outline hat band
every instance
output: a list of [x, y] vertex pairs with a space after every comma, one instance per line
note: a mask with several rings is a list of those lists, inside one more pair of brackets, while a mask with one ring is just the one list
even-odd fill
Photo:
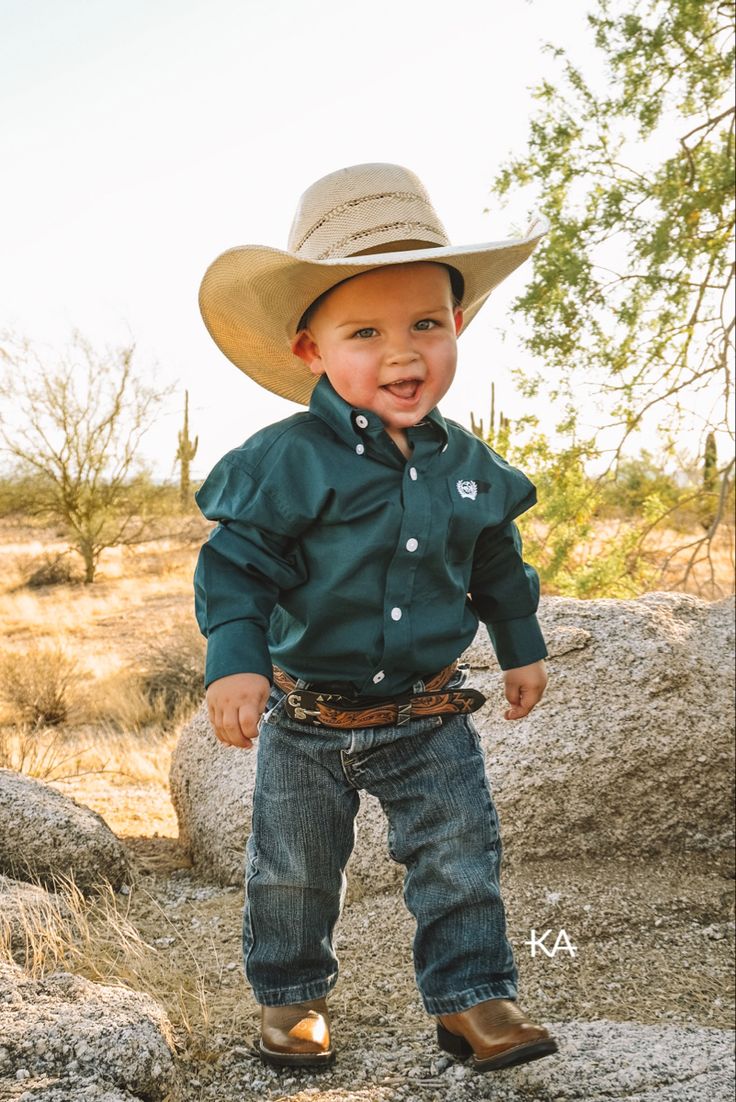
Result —
[[298, 242], [290, 246], [290, 251], [299, 253], [309, 238], [331, 220], [367, 202], [399, 200], [424, 202], [415, 192], [378, 192], [361, 196], [344, 202], [330, 209], [315, 223], [306, 231]]
[[449, 241], [445, 230], [434, 209], [420, 193], [409, 191], [383, 191], [370, 193], [347, 200], [322, 212], [315, 212], [315, 219], [304, 233], [298, 230], [298, 221], [304, 226], [305, 218], [298, 219], [292, 230], [287, 248], [292, 254], [314, 260], [320, 260], [346, 255], [344, 251], [352, 242], [385, 232], [384, 227], [401, 231], [401, 237], [413, 229], [423, 231], [420, 235], [415, 232], [412, 236], [424, 236], [428, 233], [433, 244], [448, 245]]
[[[406, 235], [408, 248], [418, 247], [414, 244], [418, 239], [423, 247], [436, 247], [440, 245], [448, 244], [445, 234], [435, 225], [417, 221], [396, 221], [357, 231], [332, 244], [312, 259], [321, 260], [337, 257], [348, 257], [356, 255], [356, 251], [350, 249], [350, 245], [365, 244], [366, 239], [381, 235], [401, 233]], [[389, 243], [395, 247], [390, 251], [395, 251], [400, 244], [400, 238], [394, 238]], [[422, 237], [423, 232], [431, 234], [435, 239], [426, 241]]]

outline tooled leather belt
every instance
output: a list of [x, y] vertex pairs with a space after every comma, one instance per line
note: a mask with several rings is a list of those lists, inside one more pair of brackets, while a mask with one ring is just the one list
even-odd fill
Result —
[[274, 666], [273, 673], [275, 684], [285, 692], [284, 707], [290, 718], [312, 725], [349, 728], [387, 725], [400, 726], [407, 724], [413, 719], [442, 714], [469, 714], [480, 708], [487, 700], [479, 691], [471, 689], [448, 690], [443, 687], [449, 682], [458, 665], [457, 661], [424, 681], [425, 691], [381, 699], [348, 697], [329, 690], [329, 685], [322, 690], [297, 688], [297, 681], [284, 671]]

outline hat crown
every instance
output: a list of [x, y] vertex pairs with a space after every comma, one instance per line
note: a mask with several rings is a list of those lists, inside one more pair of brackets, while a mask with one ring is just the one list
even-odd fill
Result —
[[301, 196], [291, 228], [287, 247], [289, 252], [302, 258], [316, 260], [357, 256], [373, 252], [442, 247], [451, 243], [422, 183], [414, 173], [398, 164], [370, 163], [343, 168], [316, 181]]

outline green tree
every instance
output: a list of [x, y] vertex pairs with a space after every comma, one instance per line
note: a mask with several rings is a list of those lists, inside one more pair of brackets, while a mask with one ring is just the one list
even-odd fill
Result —
[[[543, 369], [514, 372], [525, 396], [544, 394], [563, 408], [558, 430], [589, 454], [609, 457], [600, 481], [616, 476], [628, 439], [646, 419], [657, 420], [665, 452], [673, 456], [682, 427], [707, 390], [712, 399], [711, 413], [703, 416], [701, 456], [709, 431], [733, 440], [731, 406], [733, 391], [734, 187], [733, 6], [716, 0], [630, 0], [626, 4], [599, 0], [594, 13], [587, 16], [599, 55], [595, 82], [585, 76], [562, 49], [548, 45], [560, 68], [560, 80], [543, 82], [534, 90], [538, 107], [531, 121], [526, 152], [505, 164], [491, 187], [499, 198], [521, 185], [534, 191], [532, 205], [549, 217], [551, 230], [533, 257], [533, 278], [514, 306], [529, 322], [525, 343]], [[704, 513], [712, 519], [692, 554], [709, 556], [714, 535], [726, 517], [733, 483], [733, 448], [699, 493], [709, 497]], [[641, 505], [647, 532], [669, 514], [672, 504], [652, 494]], [[610, 449], [598, 445], [602, 428], [614, 434]], [[585, 441], [580, 431], [600, 420]]]
[[0, 445], [14, 466], [14, 477], [28, 488], [29, 495], [23, 506], [30, 513], [46, 517], [61, 525], [84, 563], [85, 583], [93, 582], [101, 553], [109, 547], [140, 542], [150, 529], [151, 480], [138, 458], [139, 445], [170, 388], [158, 391], [134, 373], [134, 345], [98, 353], [80, 334], [75, 332], [68, 348], [49, 364], [30, 343], [6, 337], [0, 347], [0, 356], [6, 363], [0, 386], [0, 397], [8, 399], [7, 414], [0, 415]]

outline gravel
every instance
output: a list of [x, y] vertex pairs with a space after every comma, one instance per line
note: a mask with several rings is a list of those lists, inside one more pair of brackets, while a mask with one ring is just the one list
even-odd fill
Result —
[[[195, 958], [200, 969], [210, 1014], [207, 1036], [180, 1034], [180, 1084], [171, 1102], [237, 1102], [318, 1099], [322, 1102], [444, 1102], [560, 1100], [654, 1102], [718, 1102], [734, 1096], [732, 959], [734, 950], [733, 858], [726, 853], [709, 858], [687, 854], [632, 863], [624, 860], [505, 864], [502, 876], [509, 931], [520, 972], [520, 1005], [531, 1018], [548, 1026], [561, 1047], [557, 1055], [485, 1076], [448, 1058], [437, 1047], [433, 1023], [424, 1013], [414, 983], [411, 955], [412, 922], [399, 895], [369, 896], [346, 907], [336, 934], [341, 976], [330, 1001], [337, 1061], [331, 1069], [317, 1073], [301, 1069], [276, 1070], [263, 1064], [251, 1050], [260, 1017], [243, 978], [240, 960], [241, 890], [209, 886], [188, 869], [144, 871], [139, 886], [131, 890], [129, 915], [149, 942], [168, 958], [175, 973], [191, 973]], [[549, 927], [548, 948], [563, 928], [569, 945], [551, 957], [540, 951], [532, 958], [529, 943], [532, 927], [540, 935]]]

